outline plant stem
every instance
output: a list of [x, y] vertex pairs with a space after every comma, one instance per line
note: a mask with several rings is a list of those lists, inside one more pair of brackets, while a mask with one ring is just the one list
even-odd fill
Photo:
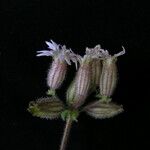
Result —
[[60, 150], [65, 150], [69, 136], [70, 131], [72, 123], [72, 120], [69, 116], [66, 122], [66, 125], [65, 126], [63, 135], [60, 147]]

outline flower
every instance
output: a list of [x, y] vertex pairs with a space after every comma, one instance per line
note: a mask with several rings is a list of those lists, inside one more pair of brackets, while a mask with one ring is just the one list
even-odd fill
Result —
[[51, 56], [55, 59], [59, 59], [61, 61], [59, 62], [67, 61], [65, 62], [69, 65], [71, 65], [71, 61], [75, 63], [76, 69], [77, 67], [77, 62], [80, 61], [81, 57], [81, 56], [74, 53], [71, 49], [67, 49], [65, 45], [61, 46], [60, 44], [56, 44], [52, 39], [51, 42], [46, 41], [47, 46], [48, 44], [48, 49], [50, 50], [45, 50], [37, 51], [38, 54], [36, 55], [37, 57], [44, 56]]
[[101, 57], [105, 59], [108, 58], [112, 57], [110, 58], [114, 57], [112, 58], [117, 58], [117, 57], [125, 54], [125, 49], [122, 45], [122, 49], [124, 49], [120, 52], [116, 54], [112, 55], [109, 54], [108, 50], [100, 49]]
[[93, 48], [88, 48], [87, 46], [86, 50], [86, 54], [89, 58], [90, 56], [91, 62], [91, 91], [90, 89], [91, 93], [99, 84], [100, 77], [101, 73], [102, 66], [101, 64], [101, 60], [100, 58], [102, 57], [101, 46], [99, 45], [97, 45]]
[[97, 60], [100, 56], [101, 58], [101, 46], [100, 45], [96, 45], [94, 48], [90, 48], [86, 47], [85, 54], [81, 59], [80, 57], [81, 62], [80, 60], [80, 64], [88, 63], [92, 61], [92, 60], [97, 58]]
[[122, 45], [123, 51], [119, 52], [120, 53], [115, 54], [112, 56], [109, 54], [107, 50], [102, 50], [103, 58], [103, 62], [102, 62], [103, 64], [102, 71], [100, 79], [100, 84], [99, 82], [100, 88], [100, 96], [101, 94], [103, 101], [108, 100], [109, 97], [112, 96], [113, 93], [115, 88], [116, 88], [117, 80], [117, 64], [116, 66], [117, 57], [122, 55], [125, 54], [125, 50], [123, 46]]
[[86, 52], [85, 52], [87, 56], [91, 57], [92, 58], [99, 58], [101, 55], [101, 46], [100, 45], [96, 45], [94, 48], [90, 48], [86, 47]]
[[56, 44], [55, 42], [51, 40], [50, 42], [46, 41], [47, 46], [48, 44], [48, 49], [50, 50], [45, 50], [37, 51], [38, 54], [35, 56], [52, 56], [54, 60], [53, 61], [51, 65], [49, 70], [48, 71], [47, 80], [47, 84], [50, 88], [49, 92], [48, 90], [48, 95], [55, 95], [55, 90], [59, 88], [64, 80], [66, 75], [67, 69], [67, 64], [70, 65], [71, 65], [71, 61], [75, 63], [76, 68], [77, 70], [77, 63], [81, 60], [81, 56], [74, 53], [71, 49], [67, 49], [65, 45], [61, 46], [60, 44]]

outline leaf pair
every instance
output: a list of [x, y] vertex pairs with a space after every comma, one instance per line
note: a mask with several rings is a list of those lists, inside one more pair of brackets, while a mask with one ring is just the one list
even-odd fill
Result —
[[106, 103], [99, 101], [95, 101], [97, 102], [93, 102], [92, 104], [87, 105], [84, 109], [85, 112], [92, 117], [96, 119], [104, 119], [113, 117], [121, 113], [122, 111], [123, 113], [123, 107], [122, 105], [118, 105], [114, 103], [110, 102], [111, 103]]

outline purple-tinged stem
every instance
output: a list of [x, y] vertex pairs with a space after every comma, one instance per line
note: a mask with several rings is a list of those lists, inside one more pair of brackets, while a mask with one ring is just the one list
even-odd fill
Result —
[[66, 125], [65, 126], [63, 135], [60, 147], [60, 150], [65, 150], [66, 148], [67, 142], [69, 137], [70, 129], [71, 131], [72, 120], [69, 116], [66, 122]]

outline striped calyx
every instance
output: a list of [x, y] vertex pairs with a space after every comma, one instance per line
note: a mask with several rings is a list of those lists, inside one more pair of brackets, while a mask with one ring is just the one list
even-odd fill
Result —
[[101, 60], [99, 59], [95, 59], [97, 58], [93, 59], [93, 61], [91, 63], [91, 87], [95, 89], [95, 88], [99, 86], [100, 79], [102, 68]]
[[74, 80], [71, 84], [67, 91], [67, 97], [66, 95], [68, 105], [70, 105], [75, 108], [77, 108], [81, 106], [84, 102], [87, 96], [88, 96], [88, 92], [90, 87], [90, 78], [91, 80], [90, 71], [90, 65], [86, 64], [85, 65], [81, 65], [78, 71]]
[[59, 88], [64, 80], [65, 78], [65, 77], [67, 70], [67, 65], [65, 61], [60, 61], [59, 59], [55, 59], [52, 63], [50, 68], [48, 72], [47, 79], [47, 84], [50, 88], [51, 89], [55, 90]]
[[116, 86], [117, 80], [117, 72], [116, 61], [113, 57], [109, 57], [111, 58], [108, 58], [104, 60], [103, 61], [103, 65], [100, 81], [100, 93], [102, 97], [110, 97], [113, 93], [114, 90]]
[[56, 118], [60, 117], [61, 113], [64, 109], [64, 105], [63, 104], [59, 99], [52, 97], [47, 97], [45, 98], [40, 98], [35, 101], [31, 101], [29, 104], [28, 111], [34, 116], [47, 119], [58, 119]]
[[104, 100], [105, 97], [111, 97], [113, 93], [115, 88], [116, 88], [117, 78], [117, 68], [116, 63], [117, 57], [124, 54], [125, 52], [124, 48], [122, 49], [124, 50], [119, 53], [112, 56], [108, 54], [108, 55], [104, 57], [102, 64], [103, 65], [102, 67], [102, 71], [100, 79], [100, 84], [99, 82], [100, 88], [100, 94]]
[[96, 119], [104, 119], [113, 117], [121, 113], [122, 111], [123, 113], [123, 109], [122, 105], [118, 105], [114, 103], [110, 102], [112, 103], [102, 103], [100, 102], [95, 105], [91, 105], [91, 107], [87, 107], [87, 109], [85, 111], [87, 114]]
[[77, 108], [81, 106], [84, 102], [88, 95], [89, 90], [91, 81], [91, 59], [90, 61], [89, 57], [84, 56], [81, 63], [78, 71], [77, 72], [75, 79], [74, 84], [72, 88], [75, 88], [75, 93], [74, 91], [75, 95], [74, 98], [72, 102], [72, 106], [75, 108]]

